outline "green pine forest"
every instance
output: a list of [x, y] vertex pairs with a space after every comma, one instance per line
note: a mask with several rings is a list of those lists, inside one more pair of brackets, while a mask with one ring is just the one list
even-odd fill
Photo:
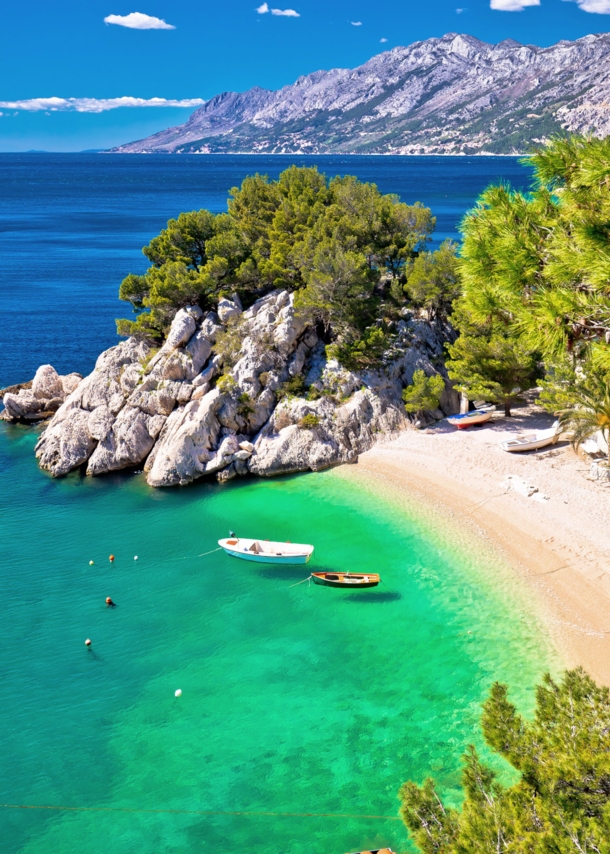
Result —
[[[227, 213], [215, 215], [204, 210], [181, 214], [142, 250], [151, 264], [145, 275], [125, 277], [119, 297], [132, 305], [135, 319], [117, 320], [118, 332], [162, 342], [177, 309], [194, 303], [211, 310], [221, 297], [238, 294], [245, 308], [271, 289], [283, 288], [295, 293], [295, 305], [317, 329], [330, 355], [352, 371], [380, 367], [396, 355], [396, 329], [401, 319], [412, 313], [442, 327], [447, 341], [445, 362], [431, 377], [418, 370], [403, 394], [406, 410], [418, 415], [436, 408], [447, 379], [470, 398], [503, 404], [507, 417], [518, 394], [538, 386], [540, 404], [557, 415], [575, 445], [599, 431], [610, 436], [610, 139], [556, 137], [525, 159], [533, 172], [530, 190], [524, 194], [502, 184], [488, 187], [462, 221], [460, 245], [445, 241], [435, 252], [428, 249], [436, 219], [421, 203], [407, 204], [351, 176], [328, 178], [314, 168], [289, 167], [275, 182], [256, 174], [231, 191]], [[548, 675], [539, 687], [533, 720], [521, 718], [503, 686], [495, 683], [483, 708], [482, 726], [486, 743], [518, 772], [518, 783], [505, 787], [469, 746], [464, 756], [462, 809], [445, 807], [432, 780], [405, 783], [399, 792], [401, 817], [422, 854], [610, 854], [610, 691], [597, 685], [580, 669], [554, 682]], [[228, 330], [220, 350], [229, 367], [239, 329]], [[283, 393], [306, 394], [303, 378], [297, 376]]]

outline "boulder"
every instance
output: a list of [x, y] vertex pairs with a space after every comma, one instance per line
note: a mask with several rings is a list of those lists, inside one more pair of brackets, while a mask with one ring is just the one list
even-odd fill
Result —
[[33, 379], [31, 391], [36, 398], [45, 400], [56, 398], [64, 398], [65, 394], [61, 379], [55, 370], [51, 365], [43, 365], [38, 368]]
[[222, 323], [226, 325], [227, 321], [240, 315], [242, 311], [241, 305], [236, 298], [230, 300], [226, 298], [222, 298], [218, 304], [218, 315]]
[[31, 382], [14, 387], [15, 391], [7, 390], [2, 398], [5, 408], [2, 414], [3, 420], [32, 422], [46, 419], [56, 412], [66, 399], [69, 394], [76, 388], [82, 379], [81, 374], [75, 373], [60, 377], [51, 365], [40, 366]]

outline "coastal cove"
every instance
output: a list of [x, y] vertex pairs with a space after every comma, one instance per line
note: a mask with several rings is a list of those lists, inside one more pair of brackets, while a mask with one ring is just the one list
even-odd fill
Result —
[[[532, 709], [533, 687], [547, 668], [556, 673], [562, 666], [547, 633], [509, 569], [476, 538], [422, 509], [396, 507], [377, 488], [346, 484], [341, 470], [283, 479], [155, 492], [133, 474], [51, 481], [37, 469], [31, 452], [34, 437], [23, 427], [2, 430], [2, 511], [7, 536], [2, 582], [6, 597], [5, 676], [0, 697], [6, 718], [6, 750], [1, 779], [1, 803], [189, 810], [396, 815], [396, 791], [404, 779], [421, 779], [432, 770], [451, 801], [459, 798], [459, 756], [471, 740], [482, 746], [478, 725], [481, 703], [495, 678], [508, 682], [520, 709]], [[388, 820], [245, 816], [203, 817], [161, 814], [5, 812], [5, 849], [12, 852], [98, 852], [100, 835], [113, 838], [113, 851], [187, 850], [204, 842], [228, 853], [240, 847], [265, 852], [346, 851], [353, 847], [391, 844], [395, 851], [409, 850], [401, 823]], [[256, 567], [216, 552], [201, 558], [230, 527], [246, 533], [263, 530], [272, 538], [301, 541], [315, 530], [316, 554], [307, 568]], [[383, 583], [376, 591], [346, 592], [300, 584], [310, 570], [327, 567], [381, 572]], [[103, 607], [107, 594], [118, 604], [114, 610]], [[92, 637], [92, 651], [85, 650], [83, 638]]]
[[[217, 484], [209, 479], [169, 491], [149, 488], [141, 471], [86, 478], [81, 470], [55, 481], [39, 470], [33, 452], [40, 428], [0, 423], [0, 506], [6, 534], [1, 573], [5, 599], [4, 679], [0, 688], [7, 748], [0, 764], [0, 803], [84, 808], [80, 812], [3, 809], [5, 850], [21, 854], [43, 852], [95, 854], [110, 839], [113, 852], [214, 850], [330, 854], [389, 845], [397, 852], [411, 851], [403, 825], [396, 819], [400, 784], [433, 774], [448, 803], [460, 803], [460, 755], [474, 741], [488, 760], [479, 727], [481, 704], [495, 680], [505, 681], [518, 708], [529, 713], [541, 675], [579, 660], [553, 631], [552, 619], [506, 557], [476, 529], [441, 511], [442, 476], [429, 488], [402, 469], [393, 443], [379, 444], [355, 466], [298, 476]], [[3, 280], [0, 295], [8, 344], [0, 378], [3, 384], [30, 378], [39, 364], [52, 363], [61, 373], [90, 371], [100, 351], [115, 344], [114, 318], [127, 312], [115, 296], [121, 277], [147, 267], [139, 249], [174, 215], [196, 207], [224, 210], [228, 189], [254, 170], [275, 176], [291, 162], [287, 157], [193, 157], [0, 155]], [[504, 177], [523, 187], [528, 172], [514, 160], [489, 158], [294, 157], [331, 174], [352, 173], [409, 202], [421, 200], [439, 217], [434, 242], [457, 235], [457, 222], [485, 185]], [[308, 567], [251, 566], [217, 551], [217, 541], [231, 529], [242, 535], [316, 544]], [[338, 591], [307, 584], [309, 570], [380, 572], [383, 584], [371, 591]], [[490, 758], [504, 779], [513, 779], [501, 760]], [[451, 466], [451, 451], [438, 464]], [[104, 607], [109, 595], [118, 607]]]

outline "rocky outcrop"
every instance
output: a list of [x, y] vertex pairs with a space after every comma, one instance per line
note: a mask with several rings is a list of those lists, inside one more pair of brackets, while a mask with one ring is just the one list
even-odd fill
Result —
[[[406, 314], [398, 325], [394, 348], [378, 371], [354, 373], [326, 357], [323, 343], [295, 310], [292, 294], [278, 290], [264, 296], [244, 312], [237, 298], [220, 300], [218, 311], [205, 314], [197, 307], [186, 307], [176, 313], [164, 345], [158, 349], [143, 341], [131, 338], [101, 354], [92, 373], [84, 378], [60, 378], [48, 365], [39, 370], [30, 390], [21, 390], [16, 399], [58, 402], [55, 413], [35, 449], [41, 467], [58, 478], [83, 465], [89, 475], [143, 466], [150, 486], [184, 485], [200, 477], [216, 477], [220, 482], [249, 474], [268, 476], [306, 470], [315, 471], [342, 463], [353, 462], [380, 437], [407, 427], [408, 420], [401, 401], [402, 390], [418, 367], [433, 374], [450, 331]], [[457, 411], [459, 401], [448, 388], [444, 405], [446, 412]], [[298, 395], [287, 391], [300, 387]]]
[[25, 383], [5, 391], [2, 400], [5, 407], [1, 416], [4, 420], [16, 422], [33, 422], [47, 419], [56, 412], [66, 399], [69, 394], [75, 389], [82, 379], [82, 375], [74, 373], [61, 377], [51, 365], [42, 365], [37, 371], [31, 383]]

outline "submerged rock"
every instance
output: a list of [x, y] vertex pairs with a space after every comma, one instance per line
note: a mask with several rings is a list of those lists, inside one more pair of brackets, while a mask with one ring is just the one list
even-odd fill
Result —
[[[133, 337], [100, 354], [93, 372], [83, 379], [78, 374], [60, 378], [50, 366], [40, 368], [30, 388], [5, 394], [5, 406], [9, 412], [41, 412], [52, 404], [56, 411], [35, 449], [41, 467], [58, 477], [86, 464], [87, 475], [98, 475], [121, 468], [143, 467], [151, 487], [183, 485], [203, 476], [225, 481], [248, 474], [265, 476], [320, 469], [354, 461], [380, 437], [405, 428], [409, 422], [400, 395], [417, 368], [433, 374], [449, 331], [409, 317], [400, 322], [395, 348], [376, 371], [353, 372], [326, 358], [324, 345], [295, 309], [293, 295], [277, 289], [258, 300], [244, 312], [237, 296], [219, 301], [218, 311], [205, 314], [196, 306], [177, 311], [165, 342], [159, 349]], [[444, 412], [457, 411], [457, 397], [448, 385], [440, 405]], [[299, 376], [308, 396], [287, 396], [286, 390], [299, 387]]]

